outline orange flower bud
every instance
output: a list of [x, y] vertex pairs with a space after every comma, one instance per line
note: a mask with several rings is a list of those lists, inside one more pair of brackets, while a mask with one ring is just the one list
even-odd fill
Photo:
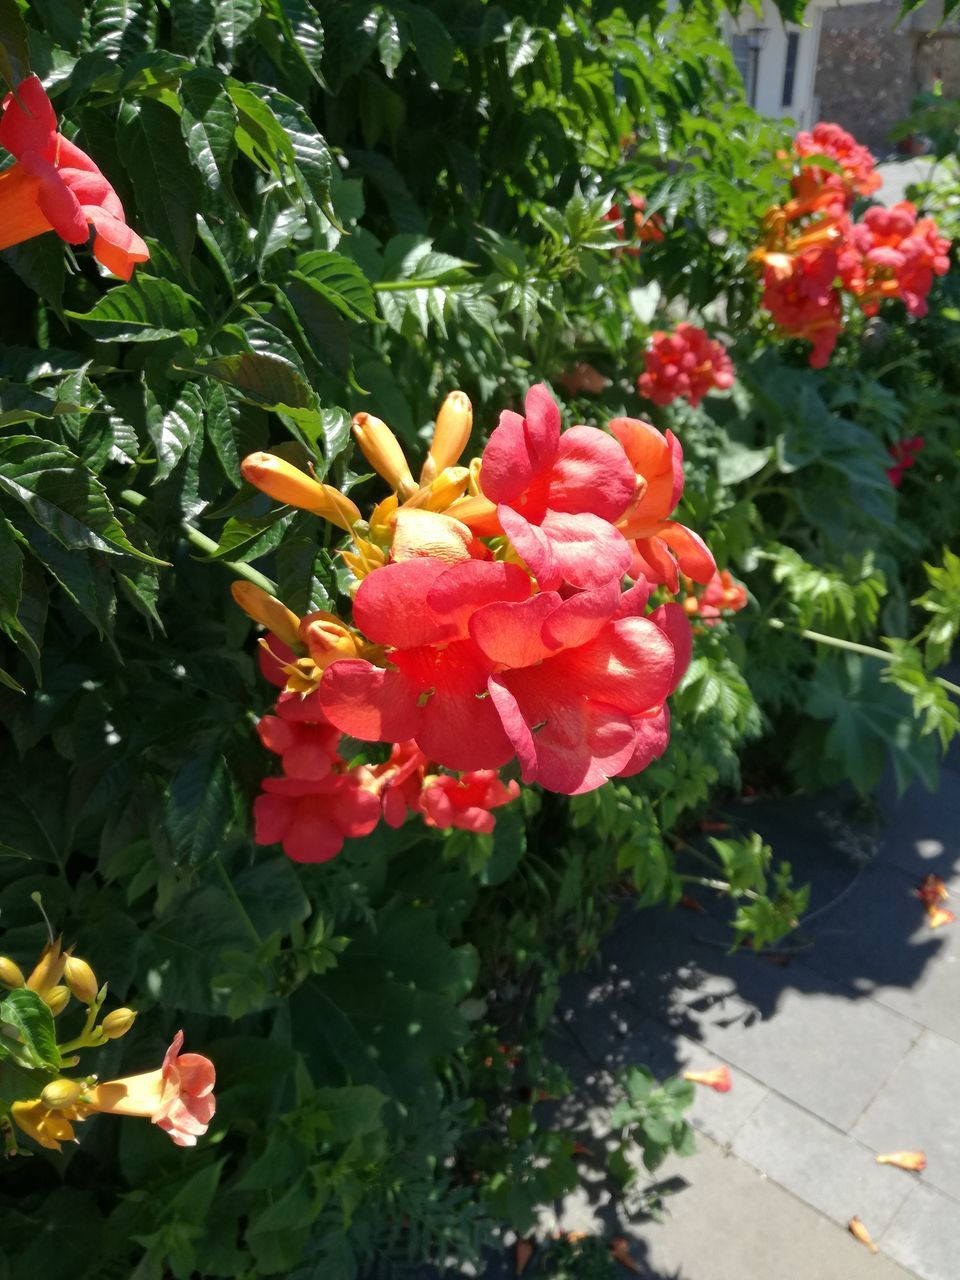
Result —
[[420, 480], [422, 485], [430, 484], [441, 472], [457, 463], [462, 455], [471, 434], [473, 421], [472, 406], [468, 396], [462, 391], [456, 390], [448, 394], [437, 416], [434, 434], [427, 457], [422, 468]]
[[352, 552], [344, 550], [339, 553], [357, 578], [362, 579], [368, 574], [386, 563], [386, 553], [382, 548], [371, 542], [355, 537], [355, 550]]
[[88, 962], [68, 954], [65, 961], [63, 979], [70, 992], [82, 1003], [88, 1005], [95, 1001], [99, 988], [95, 975]]
[[22, 972], [15, 962], [7, 957], [0, 957], [0, 984], [11, 989], [17, 989], [25, 986], [25, 980]]
[[443, 470], [428, 484], [423, 485], [404, 505], [404, 509], [419, 509], [437, 512], [444, 511], [455, 501], [463, 495], [468, 485], [470, 474], [467, 467], [451, 466]]
[[254, 584], [245, 580], [236, 580], [231, 585], [231, 593], [235, 602], [249, 617], [263, 626], [285, 644], [295, 649], [299, 644], [298, 630], [301, 619], [274, 597]]
[[867, 1229], [859, 1218], [855, 1216], [848, 1222], [848, 1230], [859, 1242], [863, 1244], [874, 1254], [878, 1253], [879, 1249], [873, 1241]]
[[135, 1010], [123, 1007], [112, 1011], [104, 1018], [100, 1025], [100, 1029], [107, 1040], [120, 1038], [132, 1028], [137, 1015]]
[[504, 535], [500, 525], [495, 504], [482, 495], [459, 498], [448, 507], [445, 514], [460, 521], [471, 529], [477, 537], [494, 537]]
[[49, 1007], [53, 1016], [58, 1016], [66, 1007], [70, 998], [70, 990], [64, 985], [57, 985], [43, 992], [38, 992]]
[[53, 1081], [46, 1085], [40, 1096], [40, 1100], [45, 1107], [52, 1109], [60, 1109], [72, 1106], [82, 1094], [84, 1087], [82, 1082], [62, 1078]]
[[59, 983], [64, 971], [66, 959], [61, 950], [61, 939], [57, 938], [53, 943], [47, 945], [42, 952], [40, 960], [27, 980], [26, 986], [45, 998], [45, 994]]
[[469, 476], [468, 493], [472, 496], [482, 496], [482, 491], [480, 484], [480, 475], [482, 464], [482, 459], [478, 457], [474, 457], [468, 464]]
[[275, 500], [306, 510], [348, 531], [361, 519], [361, 513], [352, 501], [333, 487], [319, 482], [297, 467], [277, 456], [266, 452], [258, 452], [247, 456], [241, 465], [241, 471], [245, 480]]
[[321, 671], [335, 661], [356, 658], [359, 653], [359, 644], [353, 632], [334, 615], [323, 611], [318, 611], [304, 617], [300, 624], [299, 638], [307, 646], [311, 659]]
[[949, 909], [938, 907], [928, 907], [928, 924], [931, 929], [935, 929], [947, 924], [954, 922], [956, 918], [954, 913]]
[[926, 1168], [927, 1162], [925, 1153], [921, 1151], [906, 1151], [882, 1154], [876, 1156], [876, 1163], [883, 1165], [891, 1165], [909, 1171], [921, 1172]]
[[354, 437], [367, 461], [383, 477], [403, 501], [409, 498], [417, 489], [401, 446], [396, 436], [382, 420], [366, 413], [358, 413], [353, 417], [352, 426]]

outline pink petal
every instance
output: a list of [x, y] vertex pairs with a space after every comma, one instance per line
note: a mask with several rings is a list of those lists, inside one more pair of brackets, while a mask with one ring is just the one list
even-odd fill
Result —
[[553, 592], [543, 592], [522, 602], [495, 602], [478, 611], [471, 620], [470, 629], [471, 636], [479, 648], [491, 663], [512, 668], [530, 666], [554, 651], [551, 645], [543, 640], [542, 631], [545, 620], [562, 605], [561, 597]]
[[293, 815], [289, 802], [284, 796], [261, 794], [255, 799], [253, 808], [254, 822], [254, 839], [257, 844], [265, 845], [281, 843], [284, 835]]
[[497, 510], [498, 518], [503, 529], [516, 551], [535, 578], [540, 591], [552, 590], [562, 582], [562, 574], [555, 564], [550, 540], [538, 525], [529, 523], [527, 519], [507, 505], [501, 504]]
[[550, 678], [559, 695], [565, 689], [618, 708], [629, 715], [636, 715], [662, 703], [670, 690], [676, 660], [673, 645], [666, 633], [649, 618], [631, 617], [612, 622], [590, 643], [574, 650], [569, 650], [546, 660], [539, 669], [544, 679]]
[[632, 755], [625, 765], [616, 776], [621, 777], [631, 777], [642, 771], [654, 760], [661, 757], [669, 742], [670, 721], [668, 707], [662, 706], [634, 719], [633, 723], [636, 731], [636, 744]]
[[354, 601], [354, 620], [356, 625], [370, 641], [405, 649], [434, 643], [452, 633], [452, 628], [438, 623], [428, 611], [425, 604], [428, 592], [449, 566], [439, 560], [424, 557], [386, 565], [375, 570], [362, 580]]
[[20, 160], [28, 150], [50, 160], [54, 160], [56, 132], [56, 115], [44, 88], [36, 75], [31, 75], [20, 83], [15, 93], [7, 94], [3, 102], [3, 115], [0, 121], [0, 145]]
[[399, 670], [378, 668], [363, 659], [336, 661], [324, 673], [319, 690], [321, 704], [327, 717], [343, 732], [365, 741], [403, 741], [415, 736], [419, 720], [417, 702], [420, 691]]
[[439, 691], [428, 699], [421, 711], [420, 725], [416, 737], [421, 750], [433, 761], [449, 769], [464, 770], [500, 767], [512, 758], [514, 749], [505, 731], [496, 707], [489, 697], [443, 691]]
[[37, 202], [41, 211], [58, 235], [69, 243], [78, 244], [85, 243], [89, 237], [87, 220], [76, 198], [63, 181], [54, 165], [38, 153], [30, 151], [26, 154], [22, 162], [24, 171], [40, 179]]
[[[612, 579], [619, 581], [628, 571], [631, 561], [631, 547], [614, 526], [599, 517], [589, 513], [571, 514], [549, 511], [539, 527], [549, 540], [553, 563], [562, 581], [579, 588], [588, 590], [602, 586]], [[525, 553], [520, 549], [520, 554], [526, 559]]]
[[649, 616], [651, 621], [662, 628], [671, 641], [675, 655], [675, 665], [669, 693], [673, 693], [689, 666], [692, 655], [693, 635], [689, 620], [681, 605], [671, 602], [654, 609]]
[[542, 632], [543, 642], [553, 650], [580, 647], [596, 637], [618, 609], [622, 599], [618, 581], [610, 581], [598, 590], [578, 592], [564, 600], [545, 620]]
[[675, 593], [679, 588], [679, 573], [677, 565], [665, 542], [659, 537], [637, 538], [632, 558], [630, 574], [639, 580], [642, 576], [652, 585], [665, 585], [668, 590]]
[[324, 862], [337, 855], [343, 847], [344, 835], [327, 816], [326, 807], [329, 802], [324, 798], [309, 798], [299, 802], [282, 841], [284, 852], [293, 860], [306, 863]]
[[525, 418], [511, 411], [504, 411], [483, 453], [480, 484], [485, 496], [495, 503], [510, 502], [520, 497], [531, 484], [538, 472], [550, 464], [556, 452], [560, 436], [560, 418], [559, 409], [545, 385], [539, 384], [529, 390], [526, 397]]
[[574, 426], [561, 435], [555, 459], [550, 469], [546, 504], [551, 510], [573, 514], [587, 512], [613, 522], [623, 514], [636, 492], [636, 477], [623, 449], [616, 440], [599, 429], [587, 426]]
[[616, 618], [632, 616], [643, 616], [653, 587], [646, 577], [642, 576], [637, 579], [633, 586], [621, 594], [617, 608], [613, 616]]
[[530, 597], [532, 585], [529, 577], [518, 565], [500, 562], [472, 560], [450, 567], [435, 580], [426, 597], [426, 604], [430, 614], [452, 634], [460, 638], [468, 636], [470, 618], [481, 608], [494, 601], [523, 601]]
[[531, 726], [527, 721], [514, 694], [505, 682], [505, 677], [510, 674], [506, 672], [501, 676], [491, 676], [488, 681], [488, 688], [491, 698], [520, 763], [522, 779], [526, 784], [534, 780], [537, 766], [537, 753]]

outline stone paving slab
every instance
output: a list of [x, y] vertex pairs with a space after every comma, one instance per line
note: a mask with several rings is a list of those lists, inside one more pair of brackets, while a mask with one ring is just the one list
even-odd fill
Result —
[[[640, 1274], [648, 1280], [913, 1280], [913, 1273], [883, 1255], [874, 1255], [833, 1222], [710, 1141], [700, 1137], [697, 1155], [687, 1160], [671, 1160], [665, 1167], [668, 1174], [679, 1174], [690, 1184], [669, 1201], [666, 1223], [646, 1222], [634, 1226], [632, 1254], [644, 1269]], [[928, 1280], [948, 1280], [944, 1273]], [[948, 1279], [958, 1280], [955, 1270]]]
[[869, 1224], [874, 1238], [889, 1226], [912, 1188], [909, 1180], [917, 1175], [875, 1164], [874, 1151], [786, 1100], [771, 1094], [761, 1103], [733, 1139], [733, 1153], [844, 1228], [854, 1214]]
[[928, 1185], [920, 1184], [913, 1188], [894, 1220], [878, 1242], [883, 1252], [921, 1280], [956, 1280], [960, 1272], [960, 1214], [955, 1201]]
[[[875, 1152], [922, 1149], [928, 1157], [927, 1169], [922, 1176], [924, 1182], [960, 1200], [960, 1108], [957, 1101], [960, 1084], [960, 1045], [931, 1031], [925, 1031], [898, 1068], [863, 1113], [853, 1130], [853, 1135]], [[960, 1276], [960, 1254], [958, 1250], [952, 1280]], [[951, 1215], [960, 1222], [960, 1204], [953, 1202]]]

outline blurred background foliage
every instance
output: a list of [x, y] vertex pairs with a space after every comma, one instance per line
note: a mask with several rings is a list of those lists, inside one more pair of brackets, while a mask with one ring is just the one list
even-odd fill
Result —
[[[779, 341], [760, 311], [751, 254], [765, 210], [784, 198], [783, 128], [752, 113], [709, 3], [667, 15], [661, 3], [354, 3], [350, 0], [3, 0], [0, 33], [9, 74], [39, 73], [62, 122], [113, 182], [152, 256], [127, 285], [102, 279], [89, 255], [46, 235], [0, 254], [0, 700], [5, 785], [0, 803], [0, 906], [4, 951], [26, 965], [45, 937], [32, 893], [118, 996], [143, 1012], [102, 1071], [142, 1070], [178, 1027], [218, 1065], [220, 1110], [209, 1137], [185, 1157], [150, 1125], [88, 1122], [79, 1147], [8, 1164], [0, 1181], [0, 1276], [312, 1278], [398, 1273], [430, 1256], [474, 1257], [496, 1220], [526, 1230], [535, 1207], [574, 1183], [574, 1135], [537, 1128], [529, 1099], [565, 1086], [541, 1049], [561, 973], [588, 961], [627, 895], [646, 905], [680, 898], [675, 846], [715, 797], [741, 789], [815, 787], [843, 776], [867, 792], [892, 752], [899, 779], [935, 782], [938, 753], [957, 727], [957, 709], [935, 677], [960, 629], [960, 567], [943, 548], [957, 541], [960, 302], [955, 274], [938, 283], [928, 319], [908, 320], [899, 304], [849, 326], [829, 370], [810, 371], [800, 345]], [[349, 415], [362, 408], [384, 417], [416, 455], [446, 391], [461, 386], [474, 401], [477, 442], [542, 378], [559, 393], [567, 422], [645, 415], [680, 435], [687, 459], [686, 517], [751, 592], [747, 611], [698, 635], [692, 668], [675, 699], [670, 751], [641, 777], [572, 801], [530, 793], [499, 816], [493, 837], [383, 828], [320, 868], [252, 846], [248, 811], [265, 761], [251, 728], [271, 692], [256, 674], [251, 626], [228, 599], [233, 565], [255, 566], [294, 610], [348, 608], [347, 581], [323, 526], [241, 485], [238, 462], [249, 450], [279, 446], [367, 498], [377, 492], [350, 455]], [[729, 345], [739, 377], [732, 392], [651, 412], [634, 390], [649, 332], [689, 316]], [[804, 901], [757, 838], [718, 842], [713, 855], [736, 909], [734, 936], [761, 946], [788, 931]], [[665, 235], [629, 255], [605, 214], [638, 191]], [[887, 480], [888, 444], [922, 433], [927, 445], [898, 491]], [[607, 380], [599, 394], [564, 391], [564, 373], [587, 361]], [[888, 637], [889, 662], [857, 651]], [[922, 197], [939, 217], [937, 184]]]

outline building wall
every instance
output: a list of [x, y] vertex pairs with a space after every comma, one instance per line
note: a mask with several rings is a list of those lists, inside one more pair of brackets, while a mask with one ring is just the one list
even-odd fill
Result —
[[826, 10], [823, 15], [820, 50], [815, 89], [822, 119], [838, 122], [880, 155], [893, 149], [890, 132], [910, 111], [912, 100], [919, 91], [931, 88], [935, 80], [942, 80], [947, 95], [960, 95], [960, 35], [952, 21], [942, 30], [936, 30], [939, 5], [926, 5], [897, 27], [901, 0], [876, 0], [853, 7]]
[[[731, 45], [737, 35], [744, 35], [754, 28], [762, 28], [767, 32], [765, 44], [756, 61], [757, 74], [754, 105], [761, 114], [792, 119], [799, 128], [807, 128], [817, 120], [814, 97], [818, 37], [822, 11], [814, 4], [808, 9], [806, 26], [784, 22], [771, 0], [764, 0], [762, 14], [758, 17], [752, 8], [741, 10], [735, 18], [727, 17], [725, 37]], [[798, 38], [792, 101], [784, 105], [783, 94], [789, 35], [792, 31]]]

